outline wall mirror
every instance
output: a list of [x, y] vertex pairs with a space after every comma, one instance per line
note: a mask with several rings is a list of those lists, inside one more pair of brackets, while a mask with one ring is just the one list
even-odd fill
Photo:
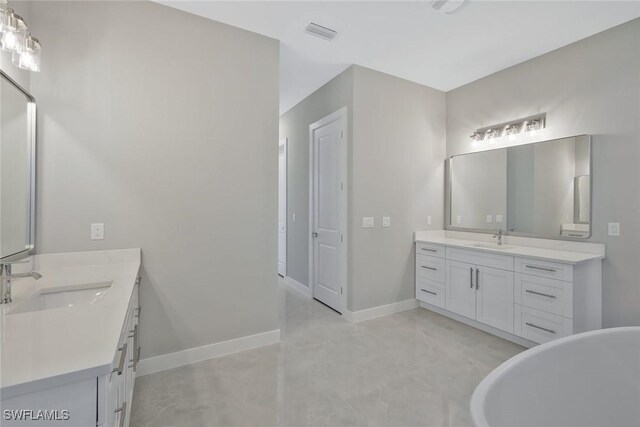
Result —
[[35, 200], [35, 191], [36, 107], [34, 98], [4, 73], [0, 70], [0, 261], [9, 261], [28, 256], [34, 246]]
[[454, 156], [449, 159], [448, 200], [449, 229], [478, 232], [495, 232], [500, 229], [506, 234], [536, 237], [576, 239], [585, 239], [591, 235], [591, 146], [590, 135], [572, 137]]

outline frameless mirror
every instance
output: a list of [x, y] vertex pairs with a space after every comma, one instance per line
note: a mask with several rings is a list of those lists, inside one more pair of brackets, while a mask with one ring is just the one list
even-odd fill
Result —
[[35, 156], [35, 102], [32, 96], [0, 70], [0, 260], [5, 261], [27, 256], [33, 248], [34, 244]]
[[449, 208], [450, 228], [469, 231], [494, 232], [500, 229], [510, 234], [554, 238], [588, 238], [590, 234], [591, 187], [591, 145], [589, 136], [583, 135], [530, 144], [454, 156], [449, 160]]

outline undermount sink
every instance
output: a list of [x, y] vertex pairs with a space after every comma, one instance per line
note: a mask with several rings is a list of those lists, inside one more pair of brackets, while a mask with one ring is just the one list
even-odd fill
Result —
[[108, 292], [112, 282], [94, 282], [70, 287], [46, 289], [41, 290], [23, 302], [18, 304], [8, 314], [15, 314], [60, 308], [68, 308], [76, 306], [94, 304], [101, 300]]
[[491, 243], [473, 243], [475, 244], [471, 244], [468, 246], [479, 248], [491, 249], [502, 250], [513, 249], [514, 247], [515, 246], [505, 245], [499, 245]]

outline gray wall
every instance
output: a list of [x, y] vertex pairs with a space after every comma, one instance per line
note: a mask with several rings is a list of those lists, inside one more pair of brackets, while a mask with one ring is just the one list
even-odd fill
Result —
[[[443, 219], [445, 93], [359, 66], [352, 66], [280, 117], [280, 136], [289, 138], [288, 178], [288, 254], [287, 275], [308, 286], [309, 152], [309, 125], [345, 105], [349, 107], [349, 264], [348, 309], [354, 311], [414, 298], [413, 231], [428, 229], [442, 229]], [[362, 216], [375, 216], [376, 228], [361, 229]], [[391, 228], [381, 228], [382, 216], [391, 216]], [[432, 215], [433, 226], [427, 226], [427, 215]], [[297, 214], [297, 222], [292, 221], [293, 212]]]
[[[282, 115], [280, 119], [280, 138], [288, 138], [287, 183], [287, 275], [305, 286], [309, 284], [308, 274], [309, 262], [308, 240], [310, 235], [309, 224], [309, 125], [345, 106], [348, 106], [348, 140], [351, 140], [353, 100], [353, 66], [346, 70]], [[292, 221], [295, 213], [297, 221]]]
[[[543, 112], [547, 113], [547, 137], [553, 138], [590, 133], [593, 137], [593, 236], [589, 241], [607, 243], [607, 256], [603, 271], [603, 326], [640, 325], [640, 287], [636, 265], [640, 255], [640, 188], [638, 184], [640, 180], [640, 129], [638, 120], [640, 110], [640, 19], [630, 22], [482, 79], [447, 93], [447, 155], [475, 151], [468, 135], [477, 128]], [[618, 237], [607, 237], [607, 222], [620, 222], [622, 235]]]
[[[363, 67], [354, 66], [354, 100], [350, 187], [351, 192], [350, 249], [350, 310], [355, 311], [415, 298], [413, 234], [415, 230], [443, 229], [444, 197], [445, 121], [445, 93]], [[375, 216], [376, 228], [362, 229], [362, 216]], [[391, 228], [381, 228], [382, 216], [391, 216]], [[432, 226], [427, 225], [428, 215], [432, 216]]]
[[[141, 289], [143, 358], [277, 329], [276, 254], [278, 125], [278, 41], [149, 2], [55, 2], [33, 2], [30, 26], [43, 42], [42, 72], [31, 75], [31, 89], [38, 102], [40, 140], [37, 239], [38, 253], [141, 247], [143, 252], [143, 280]], [[105, 222], [106, 240], [90, 241], [90, 223]]]

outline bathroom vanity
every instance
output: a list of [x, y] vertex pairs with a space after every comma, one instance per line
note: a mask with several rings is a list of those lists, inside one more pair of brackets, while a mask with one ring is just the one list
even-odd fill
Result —
[[416, 296], [422, 307], [528, 347], [572, 334], [602, 328], [602, 261], [606, 255], [604, 245], [588, 243], [509, 237], [507, 242], [500, 246], [488, 235], [451, 231], [415, 232]]
[[[140, 249], [119, 250], [43, 255], [35, 255], [25, 263], [14, 264], [14, 270], [20, 269], [38, 271], [43, 277], [39, 280], [24, 278], [13, 280], [13, 302], [1, 305], [0, 328], [3, 332], [1, 352], [1, 387], [2, 425], [103, 426], [127, 426], [140, 351], [138, 322], [140, 307], [138, 298], [140, 259]], [[16, 421], [16, 417], [22, 417], [27, 421]]]

